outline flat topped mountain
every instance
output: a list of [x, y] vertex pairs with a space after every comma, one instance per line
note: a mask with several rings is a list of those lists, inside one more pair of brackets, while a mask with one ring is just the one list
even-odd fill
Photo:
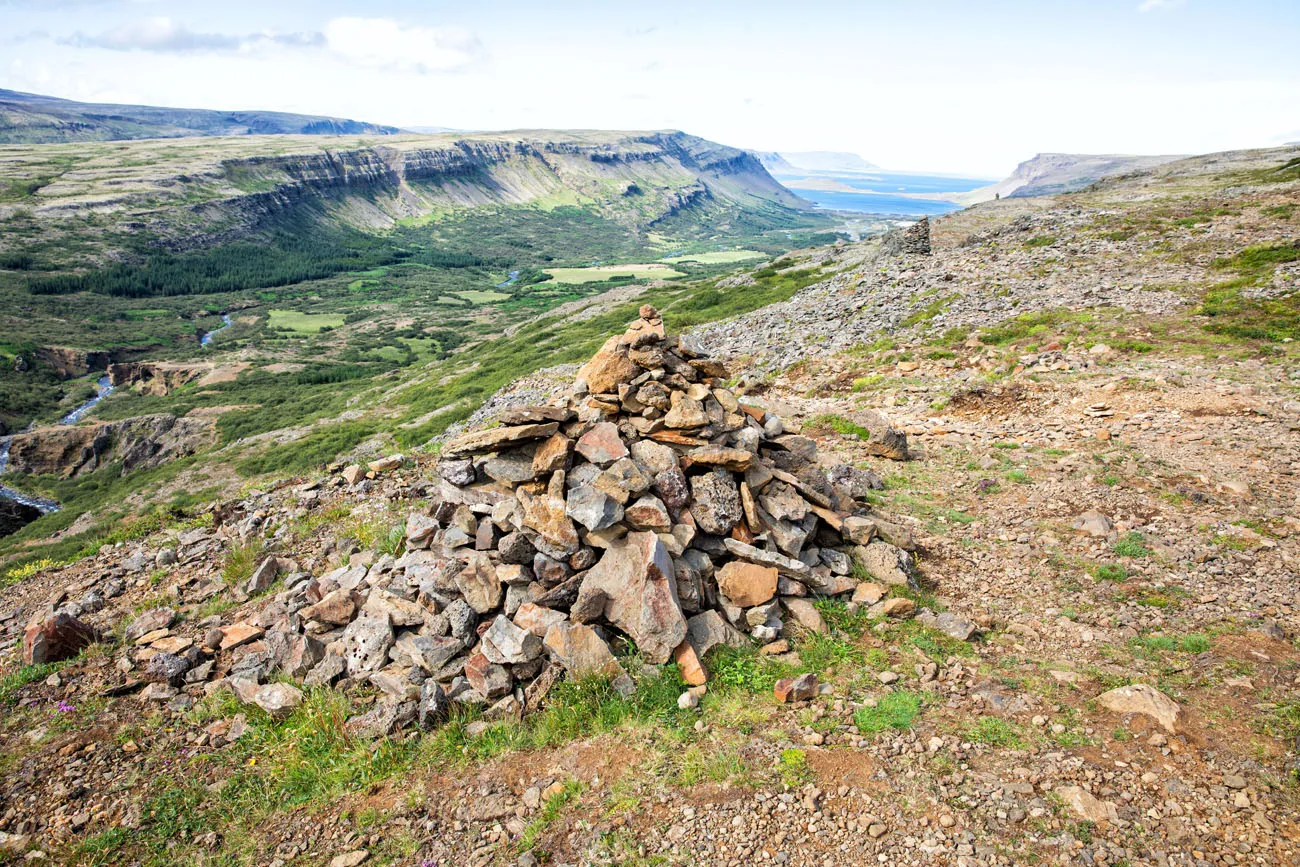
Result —
[[209, 136], [300, 134], [305, 135], [339, 135], [348, 134], [389, 135], [399, 133], [399, 128], [340, 118], [269, 111], [226, 111], [133, 105], [85, 103], [43, 95], [0, 89], [0, 143], [48, 143]]
[[[68, 218], [96, 213], [108, 221], [148, 227], [162, 246], [201, 246], [236, 239], [311, 208], [313, 217], [328, 213], [330, 220], [368, 231], [390, 228], [399, 221], [463, 208], [522, 205], [583, 207], [627, 227], [641, 228], [680, 212], [719, 207], [787, 211], [808, 205], [776, 182], [750, 153], [676, 131], [570, 131], [526, 130], [491, 133], [383, 136], [242, 136], [71, 144], [60, 149], [61, 161], [52, 160], [48, 145], [0, 145], [0, 187], [24, 187], [21, 198], [0, 203], [0, 219], [19, 211], [70, 231], [80, 224]], [[203, 238], [195, 239], [194, 226], [202, 226]]]
[[1186, 158], [1179, 155], [1146, 155], [1041, 153], [1019, 164], [1014, 172], [1002, 181], [970, 192], [959, 199], [965, 205], [991, 200], [997, 195], [1004, 197], [1025, 197], [1056, 194], [1078, 191], [1100, 180], [1149, 169]]

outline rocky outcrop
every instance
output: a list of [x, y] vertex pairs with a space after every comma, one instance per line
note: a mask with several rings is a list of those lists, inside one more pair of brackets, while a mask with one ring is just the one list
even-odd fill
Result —
[[35, 359], [51, 368], [60, 379], [71, 379], [84, 376], [91, 372], [106, 371], [112, 364], [138, 358], [140, 353], [155, 347], [146, 347], [126, 349], [122, 348], [103, 350], [87, 350], [68, 347], [47, 346], [37, 348], [34, 353]]
[[170, 460], [189, 455], [215, 442], [215, 431], [211, 418], [180, 418], [167, 414], [159, 414], [89, 425], [76, 425], [41, 428], [11, 437], [9, 471], [31, 475], [50, 474], [68, 478], [80, 476], [115, 462], [121, 461], [123, 473], [160, 465]]
[[0, 538], [9, 535], [41, 517], [42, 513], [39, 508], [4, 497], [0, 497]]
[[157, 396], [165, 396], [175, 389], [200, 379], [214, 368], [212, 364], [186, 364], [163, 362], [129, 362], [109, 364], [108, 371], [111, 385], [116, 388], [130, 387], [142, 394]]

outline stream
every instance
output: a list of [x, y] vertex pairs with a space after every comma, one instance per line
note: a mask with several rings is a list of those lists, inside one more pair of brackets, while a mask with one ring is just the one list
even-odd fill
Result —
[[[114, 391], [109, 375], [105, 374], [97, 380], [97, 394], [61, 418], [59, 424], [64, 425], [72, 425], [77, 423], [102, 400]], [[58, 510], [60, 506], [56, 502], [43, 498], [25, 494], [0, 484], [0, 498], [7, 499], [37, 509], [44, 515]], [[11, 437], [7, 436], [0, 439], [0, 476], [6, 471], [10, 455]]]
[[[78, 422], [103, 399], [113, 392], [114, 388], [111, 384], [110, 377], [106, 374], [96, 382], [97, 390], [96, 395], [70, 412], [61, 419], [59, 423], [63, 425], [72, 425]], [[3, 463], [0, 463], [0, 473], [3, 473]]]
[[[0, 497], [37, 509], [44, 515], [59, 510], [58, 503], [39, 497], [28, 495], [0, 484]], [[11, 437], [0, 438], [0, 476], [5, 472], [9, 458]]]
[[223, 324], [216, 329], [205, 333], [200, 340], [200, 345], [205, 348], [209, 346], [213, 338], [219, 333], [231, 327], [232, 323], [231, 315], [228, 313], [222, 313], [221, 317]]
[[500, 283], [496, 284], [497, 288], [503, 288], [514, 284], [518, 279], [520, 274], [520, 270], [512, 270], [508, 272], [508, 279]]

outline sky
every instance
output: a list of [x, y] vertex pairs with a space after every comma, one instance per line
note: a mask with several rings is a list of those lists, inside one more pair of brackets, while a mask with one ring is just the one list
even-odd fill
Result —
[[1300, 141], [1300, 1], [1159, 0], [820, 2], [692, 0], [551, 2], [508, 0], [321, 0], [311, 3], [234, 0], [0, 0], [0, 87], [80, 100], [223, 109], [261, 109], [332, 115], [401, 126], [440, 126], [475, 130], [533, 128], [679, 129], [730, 145], [776, 151], [847, 150], [888, 169], [1001, 177], [1035, 153], [1199, 153]]

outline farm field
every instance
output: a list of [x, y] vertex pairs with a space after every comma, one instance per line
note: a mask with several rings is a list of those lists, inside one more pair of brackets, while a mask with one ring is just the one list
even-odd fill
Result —
[[767, 258], [766, 254], [753, 250], [728, 250], [726, 251], [713, 251], [698, 253], [689, 253], [663, 258], [661, 262], [672, 264], [691, 262], [703, 264], [728, 264]]
[[662, 263], [647, 263], [643, 264], [613, 265], [602, 265], [577, 268], [557, 268], [545, 269], [545, 273], [551, 276], [554, 282], [575, 285], [609, 280], [614, 277], [629, 276], [635, 279], [673, 279], [685, 276], [682, 272]]

